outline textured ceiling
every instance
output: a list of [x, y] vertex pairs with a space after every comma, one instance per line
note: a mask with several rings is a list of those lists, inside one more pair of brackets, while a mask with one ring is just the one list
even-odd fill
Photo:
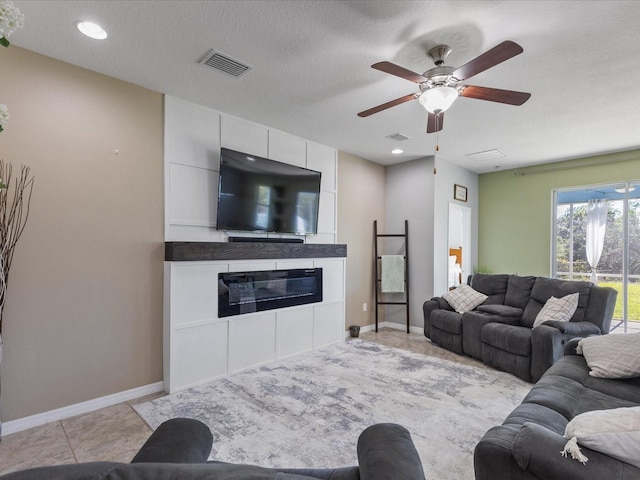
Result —
[[[10, 38], [15, 45], [79, 66], [294, 134], [385, 165], [433, 155], [436, 135], [426, 133], [426, 113], [416, 100], [363, 119], [356, 116], [357, 112], [418, 90], [415, 84], [369, 68], [375, 62], [387, 60], [420, 73], [434, 66], [425, 51], [443, 42], [454, 49], [446, 63], [457, 68], [507, 38], [523, 46], [524, 53], [478, 75], [468, 83], [533, 93], [531, 99], [521, 108], [460, 97], [447, 113], [443, 131], [439, 133], [440, 157], [478, 173], [540, 163], [640, 148], [640, 65], [640, 1], [325, 1], [321, 0], [195, 1], [13, 1], [26, 17], [25, 27]], [[211, 48], [250, 65], [253, 69], [237, 79], [197, 63]], [[102, 24], [110, 35], [104, 43], [84, 38], [73, 26], [81, 18]], [[473, 160], [466, 155], [498, 148], [506, 157], [492, 160]], [[411, 138], [399, 143], [384, 137], [399, 132]], [[397, 146], [406, 152], [398, 157], [389, 152]]]

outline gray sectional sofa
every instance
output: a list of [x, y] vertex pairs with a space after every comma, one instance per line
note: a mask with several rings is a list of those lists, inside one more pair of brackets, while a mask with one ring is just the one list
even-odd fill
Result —
[[[475, 290], [488, 296], [485, 302], [471, 311], [459, 314], [441, 297], [434, 297], [424, 303], [424, 335], [434, 343], [457, 353], [472, 356], [495, 368], [512, 373], [526, 381], [537, 381], [549, 367], [563, 355], [564, 344], [572, 338], [604, 334], [609, 332], [617, 295], [613, 288], [595, 286], [589, 282], [560, 280], [542, 277], [501, 274], [476, 274], [469, 277], [468, 284]], [[572, 293], [579, 293], [578, 307], [569, 322], [549, 321], [533, 329], [535, 319], [547, 300], [552, 296], [559, 298]]]
[[638, 407], [640, 403], [640, 377], [621, 379], [597, 378], [589, 375], [590, 368], [582, 355], [577, 355], [575, 347], [580, 339], [574, 339], [565, 344], [565, 355], [548, 370], [531, 390], [520, 405], [507, 417], [501, 426], [494, 427], [488, 431], [476, 446], [474, 454], [475, 480], [625, 480], [640, 479], [640, 468], [619, 460], [608, 454], [582, 447], [582, 453], [589, 459], [585, 464], [560, 454], [568, 440], [563, 437], [567, 424], [578, 415], [587, 412], [628, 407]]

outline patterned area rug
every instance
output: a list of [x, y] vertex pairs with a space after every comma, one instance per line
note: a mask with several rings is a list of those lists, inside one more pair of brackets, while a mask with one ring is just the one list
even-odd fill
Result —
[[198, 418], [209, 426], [215, 438], [211, 459], [229, 462], [256, 464], [267, 467], [335, 467], [357, 464], [356, 445], [359, 434], [370, 424], [385, 422], [399, 423], [410, 430], [428, 477], [444, 480], [473, 480], [473, 448], [487, 429], [501, 423], [509, 412], [519, 404], [531, 386], [511, 375], [482, 366], [469, 366], [360, 340], [352, 340], [228, 376], [205, 385], [136, 405], [135, 409], [153, 429], [172, 416]]

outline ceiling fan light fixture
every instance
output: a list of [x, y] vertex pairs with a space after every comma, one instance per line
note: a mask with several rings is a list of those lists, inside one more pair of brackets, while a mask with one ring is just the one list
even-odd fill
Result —
[[439, 113], [444, 112], [449, 109], [459, 95], [458, 90], [452, 87], [446, 86], [439, 86], [427, 90], [422, 93], [419, 98], [420, 103], [428, 112], [436, 114]]

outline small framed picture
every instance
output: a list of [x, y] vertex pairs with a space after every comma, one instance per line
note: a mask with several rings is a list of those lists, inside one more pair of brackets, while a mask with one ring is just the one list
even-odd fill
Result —
[[454, 199], [457, 200], [464, 202], [467, 202], [467, 187], [461, 186], [463, 185], [454, 184]]

